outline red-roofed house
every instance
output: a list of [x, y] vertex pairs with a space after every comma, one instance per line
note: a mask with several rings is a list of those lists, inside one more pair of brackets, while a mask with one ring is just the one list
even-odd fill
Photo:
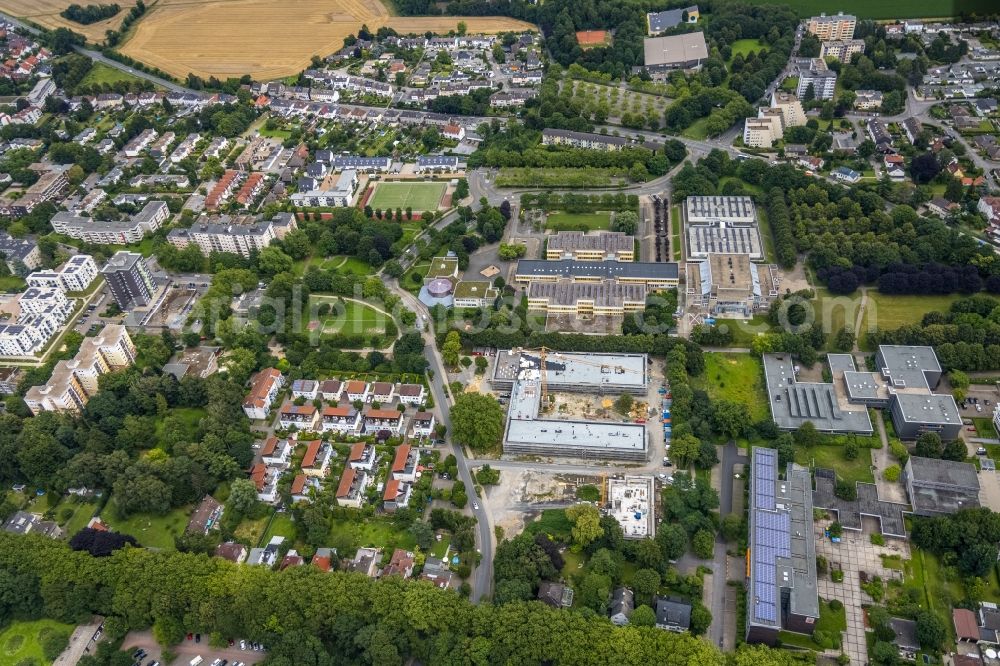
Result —
[[976, 643], [979, 641], [980, 635], [976, 616], [974, 612], [970, 610], [962, 608], [957, 608], [953, 610], [953, 620], [956, 633], [956, 637], [959, 642], [969, 642]]
[[326, 547], [316, 548], [315, 553], [310, 563], [322, 571], [328, 572], [332, 570], [333, 566], [333, 559], [335, 555], [335, 551]]
[[407, 507], [411, 495], [412, 485], [406, 482], [402, 482], [397, 479], [389, 479], [386, 483], [385, 489], [383, 495], [383, 506], [384, 510], [391, 513], [397, 509]]
[[344, 471], [339, 484], [336, 497], [339, 505], [356, 508], [360, 508], [365, 498], [365, 491], [371, 479], [365, 470], [357, 470], [351, 467], [347, 467]]
[[302, 431], [315, 431], [319, 418], [319, 412], [315, 406], [311, 404], [300, 405], [290, 404], [286, 404], [281, 409], [279, 416], [279, 422], [281, 427], [285, 429], [295, 428]]
[[384, 430], [388, 430], [393, 434], [401, 434], [404, 420], [403, 413], [393, 409], [374, 409], [370, 408], [365, 411], [363, 428], [366, 433], [376, 432]]
[[267, 467], [262, 463], [258, 463], [253, 466], [250, 477], [258, 491], [258, 497], [262, 502], [273, 503], [278, 499], [277, 482], [279, 475], [279, 471], [277, 468]]
[[297, 474], [293, 480], [290, 490], [291, 498], [293, 502], [311, 502], [312, 499], [310, 491], [314, 489], [318, 492], [321, 488], [320, 481], [316, 478], [307, 476], [306, 474]]
[[352, 402], [361, 401], [365, 401], [370, 394], [370, 385], [365, 382], [357, 380], [346, 382], [345, 390], [348, 400]]
[[465, 131], [464, 127], [454, 124], [449, 124], [442, 127], [441, 133], [444, 138], [454, 140], [461, 141], [465, 136]]
[[333, 431], [344, 433], [354, 433], [358, 431], [362, 414], [351, 405], [343, 405], [334, 407], [326, 406], [322, 411], [321, 427], [324, 432]]
[[314, 440], [309, 442], [301, 466], [303, 474], [312, 477], [324, 477], [328, 472], [333, 450], [330, 445], [319, 440]]
[[280, 372], [274, 368], [267, 368], [255, 374], [251, 379], [251, 389], [243, 404], [243, 409], [249, 419], [265, 419], [271, 408], [273, 402], [283, 384], [283, 378]]
[[383, 569], [382, 576], [399, 575], [404, 578], [408, 578], [412, 576], [415, 559], [414, 553], [400, 549], [396, 549], [393, 553], [389, 564]]
[[298, 554], [296, 550], [292, 549], [285, 556], [282, 560], [279, 566], [279, 570], [284, 570], [291, 567], [302, 566], [304, 563], [304, 559]]
[[372, 470], [375, 462], [376, 454], [375, 447], [371, 445], [363, 443], [359, 443], [353, 445], [350, 451], [348, 462], [349, 467], [355, 469]]
[[391, 471], [392, 479], [413, 483], [416, 479], [417, 466], [419, 461], [419, 452], [411, 447], [409, 444], [403, 444], [397, 447]]
[[215, 556], [237, 563], [241, 563], [245, 560], [248, 553], [247, 548], [242, 544], [235, 542], [226, 542], [218, 545], [215, 551]]
[[262, 461], [266, 466], [287, 467], [289, 463], [294, 446], [291, 440], [283, 439], [279, 439], [274, 436], [270, 436], [265, 442], [261, 450]]

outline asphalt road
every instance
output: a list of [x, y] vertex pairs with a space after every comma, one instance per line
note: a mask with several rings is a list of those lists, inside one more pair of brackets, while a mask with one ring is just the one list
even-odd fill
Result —
[[[425, 343], [424, 356], [430, 361], [433, 377], [429, 383], [435, 404], [439, 407], [441, 422], [447, 427], [446, 441], [450, 442], [452, 451], [456, 458], [459, 477], [465, 485], [469, 501], [469, 507], [477, 521], [478, 535], [478, 546], [481, 556], [480, 564], [474, 570], [471, 585], [470, 600], [475, 602], [490, 595], [492, 583], [494, 536], [490, 527], [489, 516], [482, 498], [476, 493], [474, 481], [462, 446], [451, 438], [452, 429], [449, 411], [450, 404], [444, 384], [447, 377], [443, 363], [437, 349], [432, 328], [428, 325], [428, 330], [421, 332]], [[404, 301], [408, 307], [430, 323], [430, 317], [428, 311], [414, 296], [402, 288], [394, 281], [388, 284]]]

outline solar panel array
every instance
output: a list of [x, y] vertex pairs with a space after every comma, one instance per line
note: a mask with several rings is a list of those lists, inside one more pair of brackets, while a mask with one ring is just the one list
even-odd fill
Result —
[[780, 595], [777, 577], [777, 558], [789, 558], [791, 554], [790, 547], [790, 514], [785, 511], [776, 511], [775, 490], [778, 463], [776, 450], [757, 447], [754, 451], [753, 460], [754, 514], [753, 518], [754, 530], [752, 546], [753, 568], [753, 617], [756, 622], [777, 623]]

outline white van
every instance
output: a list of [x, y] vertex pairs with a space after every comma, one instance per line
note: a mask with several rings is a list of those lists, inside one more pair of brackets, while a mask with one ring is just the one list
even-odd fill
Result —
[[199, 655], [193, 658], [190, 662], [190, 666], [197, 666], [203, 662], [203, 658]]

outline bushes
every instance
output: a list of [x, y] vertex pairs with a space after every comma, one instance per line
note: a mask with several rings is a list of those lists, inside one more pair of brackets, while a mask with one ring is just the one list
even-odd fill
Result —
[[893, 465], [886, 468], [883, 472], [883, 477], [885, 481], [891, 482], [895, 482], [899, 480], [901, 472], [899, 465]]

